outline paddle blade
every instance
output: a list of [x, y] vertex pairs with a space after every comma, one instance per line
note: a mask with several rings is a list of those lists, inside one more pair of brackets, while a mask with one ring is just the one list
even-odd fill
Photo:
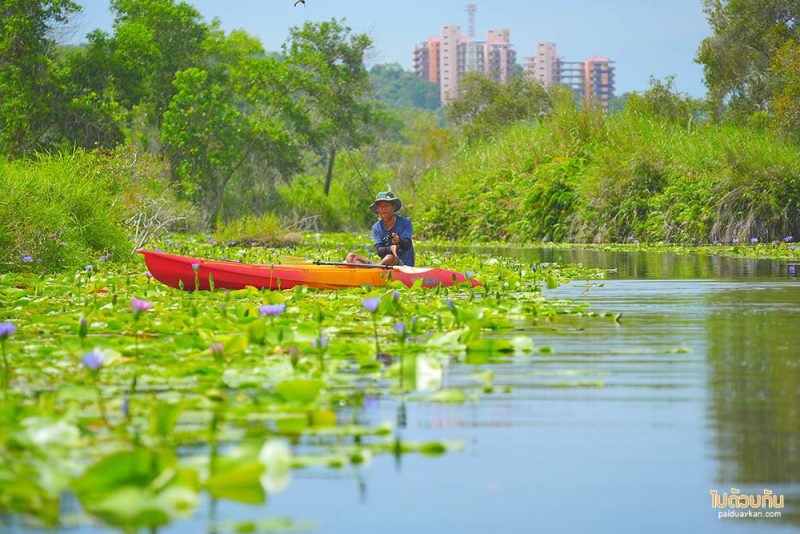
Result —
[[307, 258], [298, 256], [282, 255], [278, 257], [278, 264], [285, 265], [311, 264], [313, 264], [313, 261]]

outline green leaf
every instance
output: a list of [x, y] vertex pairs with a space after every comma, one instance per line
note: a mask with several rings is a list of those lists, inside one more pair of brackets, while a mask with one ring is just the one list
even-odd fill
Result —
[[180, 412], [179, 406], [169, 403], [163, 402], [159, 402], [152, 407], [150, 421], [150, 430], [151, 434], [158, 436], [165, 439], [172, 431], [178, 419]]
[[512, 344], [508, 339], [498, 338], [481, 338], [470, 340], [467, 344], [467, 352], [506, 353], [511, 353], [514, 349]]
[[261, 461], [242, 464], [211, 476], [206, 483], [206, 487], [210, 495], [217, 498], [250, 504], [263, 504], [267, 498], [260, 480], [265, 468]]
[[275, 393], [288, 402], [294, 402], [306, 404], [311, 403], [318, 397], [324, 385], [322, 381], [305, 379], [292, 379], [280, 383], [275, 386]]
[[462, 403], [467, 400], [467, 396], [462, 390], [456, 389], [445, 389], [438, 391], [429, 397], [429, 401], [443, 403]]
[[447, 447], [443, 444], [439, 442], [428, 442], [418, 446], [419, 452], [426, 455], [435, 456], [441, 455], [447, 452]]

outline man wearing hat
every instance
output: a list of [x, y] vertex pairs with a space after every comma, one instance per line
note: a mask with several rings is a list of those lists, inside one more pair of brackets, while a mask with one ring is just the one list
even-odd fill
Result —
[[[381, 191], [370, 206], [371, 210], [381, 217], [372, 228], [373, 241], [377, 254], [381, 258], [380, 265], [401, 265], [414, 266], [415, 257], [412, 239], [412, 225], [411, 220], [396, 213], [402, 206], [402, 202], [390, 191]], [[349, 253], [345, 261], [349, 263], [360, 263], [369, 264], [373, 262], [355, 253]]]

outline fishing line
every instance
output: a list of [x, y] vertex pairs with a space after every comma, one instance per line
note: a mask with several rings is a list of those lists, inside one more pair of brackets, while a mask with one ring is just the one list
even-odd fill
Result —
[[363, 185], [367, 191], [369, 195], [370, 200], [373, 200], [375, 198], [371, 191], [367, 185], [356, 164], [349, 150], [346, 152], [350, 159], [352, 165]]

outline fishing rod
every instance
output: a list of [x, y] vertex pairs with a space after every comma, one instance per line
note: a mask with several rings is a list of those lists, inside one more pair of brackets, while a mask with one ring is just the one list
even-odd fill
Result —
[[350, 151], [346, 151], [350, 159], [352, 165], [362, 183], [369, 195], [370, 200], [372, 200], [376, 197], [372, 193], [365, 181], [358, 168], [354, 160]]

